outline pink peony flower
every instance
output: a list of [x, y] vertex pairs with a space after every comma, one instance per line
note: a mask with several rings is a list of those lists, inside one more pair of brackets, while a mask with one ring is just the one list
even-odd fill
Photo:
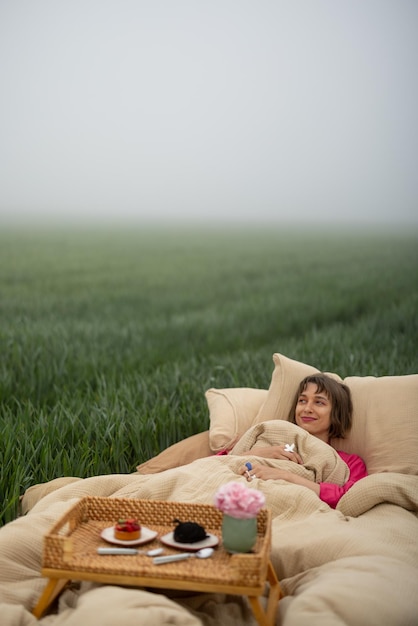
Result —
[[265, 503], [265, 495], [258, 490], [246, 487], [243, 483], [232, 481], [221, 486], [215, 495], [214, 502], [215, 506], [225, 514], [236, 518], [247, 519], [256, 517]]

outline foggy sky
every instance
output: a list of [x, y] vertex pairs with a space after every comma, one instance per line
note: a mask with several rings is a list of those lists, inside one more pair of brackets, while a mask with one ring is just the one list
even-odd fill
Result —
[[3, 219], [93, 219], [214, 220], [335, 220], [342, 216], [362, 222], [418, 223], [417, 141], [418, 137], [417, 56], [418, 1], [407, 0], [0, 0], [0, 214]]

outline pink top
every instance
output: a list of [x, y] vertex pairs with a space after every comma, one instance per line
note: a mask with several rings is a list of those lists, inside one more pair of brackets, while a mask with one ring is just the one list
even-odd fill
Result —
[[321, 500], [327, 503], [331, 507], [335, 509], [341, 497], [351, 488], [354, 483], [368, 475], [365, 463], [358, 455], [345, 453], [341, 451], [336, 451], [340, 457], [347, 465], [349, 469], [349, 477], [347, 482], [342, 487], [332, 483], [320, 483], [320, 492], [319, 496]]

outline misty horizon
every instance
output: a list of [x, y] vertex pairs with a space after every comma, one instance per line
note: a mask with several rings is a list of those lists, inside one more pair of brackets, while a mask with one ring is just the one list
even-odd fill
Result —
[[0, 105], [0, 223], [5, 224], [186, 224], [347, 224], [384, 227], [418, 225], [416, 164], [418, 128], [417, 37], [418, 4], [403, 0], [368, 0], [339, 3], [328, 0], [289, 2], [230, 0], [207, 3], [188, 0], [124, 1], [77, 0], [67, 3], [25, 1], [0, 5], [0, 73], [3, 89]]

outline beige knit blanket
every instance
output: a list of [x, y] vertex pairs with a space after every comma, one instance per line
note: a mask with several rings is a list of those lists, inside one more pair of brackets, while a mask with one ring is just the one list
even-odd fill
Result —
[[295, 424], [282, 420], [273, 420], [257, 424], [251, 428], [244, 434], [231, 451], [231, 455], [241, 455], [246, 451], [251, 451], [252, 455], [257, 455], [257, 447], [282, 444], [294, 444], [296, 450], [302, 458], [303, 465], [290, 461], [279, 461], [271, 459], [258, 459], [262, 463], [283, 468], [315, 482], [331, 482], [342, 486], [349, 478], [349, 469], [334, 449], [322, 441], [306, 432]]
[[[396, 626], [416, 623], [418, 612], [418, 596], [416, 589], [418, 554], [418, 477], [395, 474], [379, 474], [361, 480], [341, 499], [337, 510], [332, 510], [309, 489], [281, 481], [255, 479], [250, 487], [262, 490], [273, 516], [271, 560], [287, 596], [280, 602], [274, 626], [360, 626]], [[199, 459], [190, 464], [157, 474], [106, 475], [86, 479], [64, 478], [28, 490], [22, 504], [28, 514], [0, 529], [0, 622], [2, 626], [34, 626], [38, 623], [30, 613], [46, 582], [40, 575], [43, 536], [57, 519], [82, 496], [93, 495], [116, 498], [125, 497], [211, 503], [218, 487], [231, 480], [247, 481], [238, 474], [245, 461], [258, 458], [251, 453], [248, 457], [232, 455]], [[238, 596], [191, 594], [154, 593], [149, 590], [82, 583], [80, 590], [74, 586], [63, 593], [56, 611], [40, 621], [46, 626], [158, 626], [168, 624], [176, 626], [255, 626], [256, 622], [246, 600]], [[268, 423], [238, 442], [236, 452], [261, 441], [277, 442], [277, 437], [287, 443], [295, 441], [304, 461], [303, 471], [317, 480], [341, 479], [347, 469], [332, 449], [324, 444], [319, 446], [291, 428], [279, 432]]]

